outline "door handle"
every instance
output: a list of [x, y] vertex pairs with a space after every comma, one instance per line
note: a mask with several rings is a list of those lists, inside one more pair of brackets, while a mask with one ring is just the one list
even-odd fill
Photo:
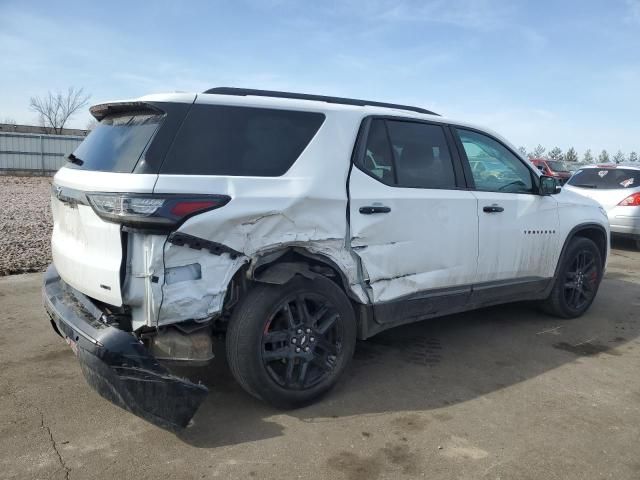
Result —
[[388, 213], [392, 210], [391, 209], [390, 207], [384, 206], [373, 205], [371, 206], [364, 206], [359, 208], [359, 212], [362, 214], [371, 215], [369, 214], [382, 213]]
[[495, 205], [485, 206], [483, 207], [483, 211], [487, 213], [496, 213], [503, 212], [504, 210], [504, 208], [498, 205], [494, 204]]

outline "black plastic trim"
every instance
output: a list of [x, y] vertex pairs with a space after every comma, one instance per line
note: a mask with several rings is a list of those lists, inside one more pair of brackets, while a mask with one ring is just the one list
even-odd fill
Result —
[[519, 279], [494, 281], [477, 284], [471, 284], [435, 289], [408, 295], [392, 301], [379, 303], [372, 306], [373, 315], [368, 316], [368, 320], [361, 330], [363, 339], [369, 337], [387, 329], [401, 325], [489, 306], [518, 301], [545, 299], [554, 282], [554, 278], [527, 277]]
[[581, 231], [592, 229], [597, 229], [605, 236], [605, 249], [602, 260], [604, 266], [607, 261], [607, 256], [610, 239], [607, 235], [606, 229], [601, 225], [596, 223], [588, 222], [577, 225], [571, 229], [566, 238], [561, 251], [554, 275], [554, 277], [557, 277], [563, 259], [569, 244], [574, 237]]
[[83, 373], [88, 384], [107, 400], [161, 427], [173, 430], [186, 427], [208, 393], [208, 388], [173, 375], [153, 357], [134, 335], [103, 322], [103, 312], [87, 297], [65, 283], [52, 264], [44, 274], [43, 295], [44, 306], [52, 321], [53, 329], [64, 337], [77, 355]]
[[204, 249], [215, 255], [221, 255], [225, 253], [229, 254], [232, 260], [244, 254], [230, 247], [216, 242], [207, 240], [181, 232], [174, 232], [169, 235], [168, 240], [169, 243], [179, 246], [186, 246], [193, 249], [200, 250]]

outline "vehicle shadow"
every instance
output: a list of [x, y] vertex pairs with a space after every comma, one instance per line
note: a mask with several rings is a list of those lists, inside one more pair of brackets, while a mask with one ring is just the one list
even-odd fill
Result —
[[259, 440], [283, 434], [284, 427], [279, 424], [283, 415], [305, 422], [314, 422], [355, 415], [389, 412], [428, 411], [467, 401], [527, 380], [585, 356], [600, 355], [620, 355], [628, 342], [640, 335], [639, 315], [640, 293], [636, 284], [616, 279], [607, 279], [602, 283], [599, 295], [587, 315], [576, 320], [563, 320], [548, 316], [528, 306], [514, 304], [445, 317], [389, 330], [358, 344], [353, 363], [335, 389], [318, 402], [305, 408], [287, 412], [274, 409], [245, 393], [234, 381], [224, 359], [224, 352], [220, 350], [214, 365], [208, 369], [194, 369], [189, 371], [190, 378], [198, 378], [210, 387], [211, 393], [194, 418], [194, 425], [177, 435], [181, 440], [193, 446], [207, 448]]
[[628, 237], [612, 236], [611, 239], [611, 248], [617, 250], [628, 251], [633, 252], [637, 252], [639, 251], [635, 244], [634, 240]]

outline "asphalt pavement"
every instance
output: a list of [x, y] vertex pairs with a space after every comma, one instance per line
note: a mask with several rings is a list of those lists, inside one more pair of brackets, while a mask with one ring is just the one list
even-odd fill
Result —
[[208, 478], [331, 479], [364, 480], [415, 478], [444, 479], [640, 479], [640, 253], [625, 243], [616, 243], [598, 297], [588, 314], [576, 320], [558, 320], [526, 305], [507, 305], [442, 318], [390, 330], [358, 345], [354, 362], [335, 390], [315, 405], [295, 411], [278, 411], [248, 396], [233, 382], [220, 344], [214, 365], [185, 372], [209, 385], [211, 393], [196, 416], [194, 425], [180, 434], [164, 431], [105, 401], [87, 386], [72, 351], [51, 329], [40, 299], [41, 273], [0, 277], [0, 479], [195, 479]]

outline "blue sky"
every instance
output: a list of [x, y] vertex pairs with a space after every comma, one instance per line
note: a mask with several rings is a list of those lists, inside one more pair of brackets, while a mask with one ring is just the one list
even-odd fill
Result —
[[[240, 0], [225, 2], [132, 2], [49, 2], [0, 0], [0, 120], [9, 117], [23, 123], [37, 122], [37, 116], [28, 110], [29, 97], [72, 86], [83, 87], [92, 94], [92, 103], [164, 91], [200, 91], [215, 86], [239, 86], [345, 96], [420, 105], [446, 115], [480, 123], [502, 133], [514, 143], [531, 149], [539, 143], [551, 147], [617, 151], [640, 151], [640, 0], [499, 1], [495, 0], [348, 0], [338, 1]], [[86, 111], [74, 118], [71, 126], [84, 127], [90, 118]]]

